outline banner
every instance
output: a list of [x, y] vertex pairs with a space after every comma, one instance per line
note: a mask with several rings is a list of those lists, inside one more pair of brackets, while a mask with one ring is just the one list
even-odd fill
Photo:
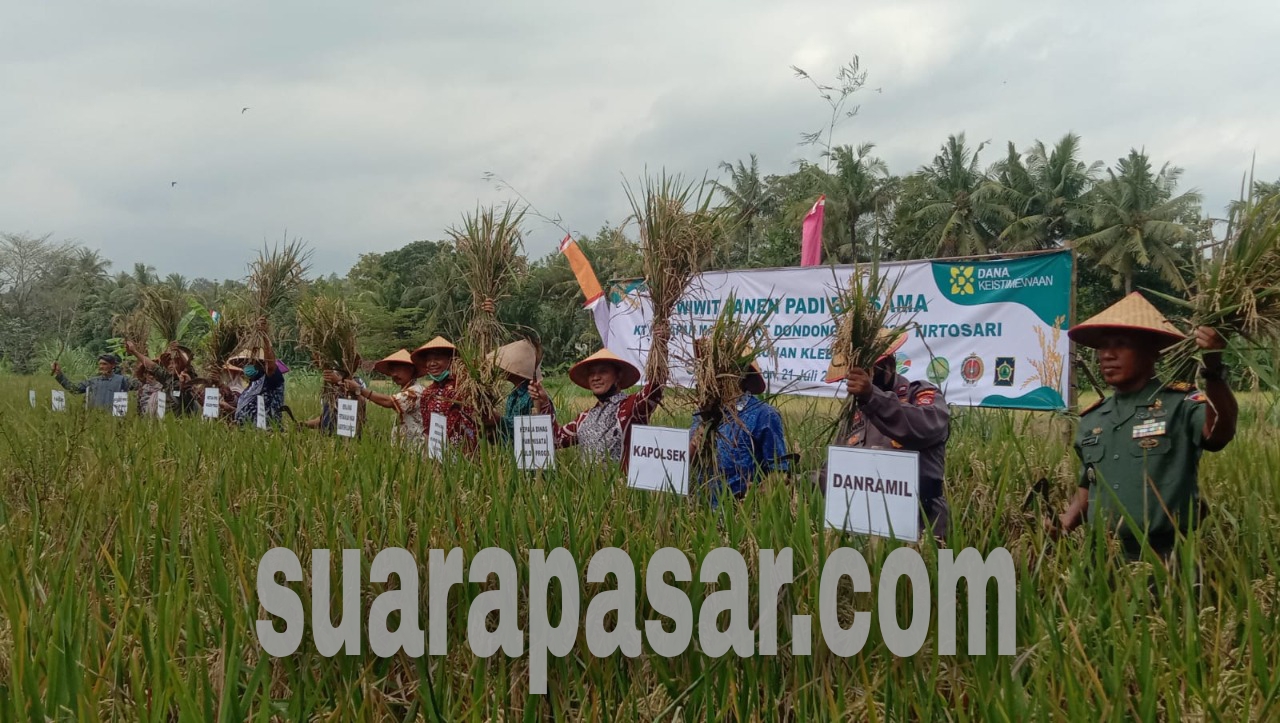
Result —
[[[911, 324], [908, 340], [897, 353], [897, 371], [909, 380], [926, 379], [940, 386], [948, 404], [1042, 410], [1065, 410], [1069, 379], [1069, 341], [1066, 334], [1072, 295], [1072, 258], [1068, 250], [998, 261], [916, 261], [881, 264], [880, 273], [896, 284], [892, 297], [881, 300], [891, 308], [891, 324]], [[674, 385], [690, 386], [691, 339], [707, 332], [731, 292], [744, 316], [770, 311], [768, 326], [773, 355], [758, 360], [771, 392], [819, 396], [845, 396], [844, 383], [824, 383], [835, 327], [829, 307], [839, 288], [846, 287], [856, 267], [849, 266], [708, 272], [697, 277], [672, 317], [671, 372]], [[607, 348], [643, 369], [650, 343], [650, 306], [642, 280], [613, 284], [607, 299], [607, 314], [597, 315], [597, 325]]]

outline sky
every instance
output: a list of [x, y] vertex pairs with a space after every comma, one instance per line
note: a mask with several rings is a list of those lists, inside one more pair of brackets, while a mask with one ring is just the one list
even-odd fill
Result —
[[[800, 133], [824, 127], [829, 111], [812, 87], [792, 74], [794, 64], [825, 81], [856, 54], [868, 74], [857, 116], [838, 127], [835, 143], [872, 142], [895, 174], [906, 174], [929, 162], [949, 133], [992, 143], [982, 153], [983, 166], [1002, 157], [1008, 140], [1023, 149], [1038, 139], [1051, 143], [1070, 130], [1082, 136], [1085, 158], [1112, 163], [1134, 146], [1185, 169], [1181, 188], [1201, 190], [1209, 215], [1221, 216], [1256, 154], [1259, 179], [1280, 179], [1280, 99], [1275, 72], [1280, 55], [1280, 5], [1272, 1], [1135, 0], [1125, 1], [925, 0], [768, 2], [761, 0], [486, 2], [267, 0], [148, 0], [33, 2], [0, 0], [0, 232], [44, 234], [99, 250], [121, 270], [139, 261], [192, 278], [241, 278], [258, 248], [290, 237], [311, 246], [315, 272], [344, 274], [362, 253], [388, 251], [418, 239], [442, 239], [464, 212], [522, 195], [544, 217], [559, 217], [574, 233], [590, 233], [629, 214], [623, 182], [663, 169], [697, 177], [755, 153], [764, 173], [786, 173], [818, 151], [800, 145]], [[529, 223], [525, 249], [534, 259], [553, 251], [563, 232], [536, 217]]]

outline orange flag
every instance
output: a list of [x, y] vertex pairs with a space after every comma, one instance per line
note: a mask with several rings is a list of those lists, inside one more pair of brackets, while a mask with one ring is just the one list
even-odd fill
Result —
[[595, 307], [603, 297], [603, 291], [591, 266], [581, 249], [571, 235], [566, 235], [560, 245], [560, 250], [566, 257], [583, 293], [585, 299], [584, 308], [590, 309]]

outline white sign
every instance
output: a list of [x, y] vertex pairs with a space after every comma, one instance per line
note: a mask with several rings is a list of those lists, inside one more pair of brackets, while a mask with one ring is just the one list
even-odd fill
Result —
[[[205, 391], [203, 406], [203, 417], [207, 419], [217, 419], [220, 414], [220, 390], [216, 387], [208, 387]], [[261, 396], [258, 401], [260, 407], [262, 403]]]
[[428, 457], [435, 460], [442, 460], [447, 443], [447, 419], [444, 415], [432, 412], [430, 416], [427, 437], [427, 445]]
[[52, 410], [60, 412], [65, 411], [66, 405], [65, 393], [61, 390], [52, 390], [51, 405]]
[[256, 406], [256, 428], [262, 430], [268, 429], [268, 415], [264, 397], [259, 396]]
[[[957, 405], [1052, 410], [1066, 407], [1070, 355], [1067, 335], [1072, 291], [1071, 253], [1055, 252], [999, 261], [916, 261], [881, 264], [880, 273], [894, 289], [892, 297], [880, 300], [890, 308], [889, 324], [911, 326], [907, 340], [895, 355], [897, 371], [908, 380], [929, 380], [941, 388], [947, 403]], [[768, 311], [767, 331], [772, 350], [757, 360], [771, 391], [816, 396], [844, 396], [843, 382], [825, 382], [835, 328], [831, 300], [854, 278], [855, 266], [840, 266], [706, 272], [696, 277], [672, 314], [671, 382], [684, 388], [692, 385], [691, 369], [679, 360], [692, 359], [691, 339], [706, 334], [732, 293], [742, 316], [758, 318]], [[596, 325], [608, 349], [644, 370], [650, 344], [651, 302], [640, 282], [628, 282], [606, 291], [606, 300], [597, 306]]]
[[112, 412], [114, 417], [123, 417], [127, 415], [129, 404], [129, 397], [128, 392], [114, 392], [113, 397]]
[[357, 435], [358, 415], [358, 402], [353, 399], [337, 399], [337, 434], [342, 437], [353, 438]]
[[34, 409], [37, 405], [37, 396], [35, 390], [29, 390], [29, 398], [30, 406]]
[[156, 405], [155, 416], [159, 419], [164, 419], [167, 413], [168, 397], [169, 395], [162, 391], [156, 395]]
[[691, 435], [689, 430], [639, 425], [633, 425], [629, 451], [628, 486], [637, 489], [674, 492], [685, 496], [688, 490], [690, 446]]
[[513, 421], [513, 433], [515, 445], [515, 454], [518, 468], [522, 470], [541, 470], [553, 467], [555, 445], [552, 419], [551, 415], [533, 415], [531, 416], [514, 416]]
[[825, 511], [826, 525], [837, 530], [914, 541], [919, 537], [918, 456], [917, 452], [832, 446], [828, 450]]

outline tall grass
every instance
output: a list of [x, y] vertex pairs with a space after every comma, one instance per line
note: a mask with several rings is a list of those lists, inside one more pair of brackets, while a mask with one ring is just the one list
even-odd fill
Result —
[[[389, 411], [358, 441], [295, 432], [270, 434], [187, 419], [118, 420], [71, 405], [63, 415], [26, 407], [30, 385], [47, 399], [47, 378], [0, 378], [0, 711], [0, 720], [691, 720], [1272, 720], [1279, 714], [1280, 674], [1280, 432], [1262, 423], [1262, 404], [1246, 402], [1241, 435], [1226, 453], [1205, 457], [1204, 493], [1214, 511], [1192, 542], [1204, 567], [1204, 587], [1156, 571], [1158, 596], [1148, 593], [1148, 567], [1089, 562], [1091, 545], [1080, 536], [1053, 543], [1041, 533], [1036, 510], [1022, 511], [1023, 492], [1039, 475], [1054, 478], [1056, 505], [1073, 488], [1065, 419], [1008, 412], [957, 410], [948, 462], [948, 489], [954, 516], [949, 547], [1009, 548], [1018, 564], [1017, 656], [968, 656], [965, 605], [959, 607], [960, 655], [937, 656], [934, 619], [921, 654], [898, 660], [887, 651], [877, 624], [859, 657], [837, 659], [821, 643], [816, 607], [821, 563], [837, 545], [858, 548], [874, 573], [897, 543], [837, 535], [822, 529], [821, 497], [807, 483], [807, 472], [821, 463], [825, 421], [839, 409], [831, 400], [787, 399], [781, 407], [803, 468], [790, 486], [776, 482], [717, 512], [675, 496], [627, 490], [616, 468], [578, 464], [571, 449], [558, 454], [556, 471], [530, 476], [515, 472], [509, 453], [483, 455], [471, 466], [440, 467], [391, 446]], [[254, 635], [256, 561], [274, 545], [298, 552], [309, 587], [311, 548], [360, 548], [364, 580], [375, 551], [404, 546], [424, 565], [428, 549], [461, 547], [467, 559], [489, 545], [512, 551], [526, 586], [528, 548], [566, 546], [583, 571], [591, 553], [608, 546], [622, 546], [638, 564], [666, 545], [686, 551], [695, 562], [716, 547], [736, 547], [754, 561], [758, 549], [793, 548], [797, 581], [783, 592], [778, 616], [814, 615], [814, 655], [793, 656], [784, 624], [776, 657], [710, 659], [695, 650], [677, 657], [594, 658], [581, 640], [569, 658], [550, 658], [548, 695], [528, 697], [526, 658], [475, 658], [465, 644], [465, 611], [485, 585], [455, 587], [449, 601], [451, 653], [444, 657], [319, 656], [307, 636], [297, 656], [275, 660], [262, 653]], [[314, 382], [294, 378], [289, 401], [307, 415], [317, 403]], [[560, 387], [555, 391], [563, 416], [591, 401]], [[713, 585], [682, 583], [697, 614]], [[853, 609], [876, 611], [876, 601], [861, 593], [842, 606], [844, 623]], [[387, 586], [365, 584], [363, 610]], [[655, 424], [686, 424], [689, 416], [662, 413]], [[900, 622], [910, 616], [904, 585], [897, 606]], [[638, 619], [655, 618], [640, 592]], [[583, 583], [583, 601], [606, 586]], [[333, 615], [345, 614], [335, 585]], [[931, 568], [936, 552], [928, 544], [922, 550]], [[757, 611], [752, 570], [752, 625]]]

